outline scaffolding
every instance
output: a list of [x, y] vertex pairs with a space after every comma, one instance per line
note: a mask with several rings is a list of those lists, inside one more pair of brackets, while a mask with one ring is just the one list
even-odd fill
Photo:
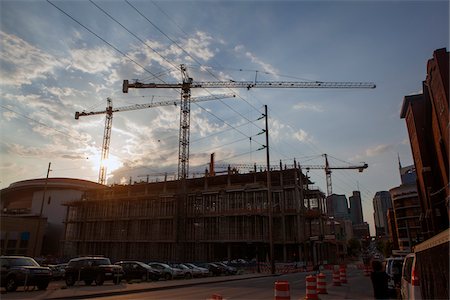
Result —
[[[186, 194], [180, 192], [180, 181], [168, 181], [152, 183], [138, 183], [127, 185], [116, 185], [87, 192], [82, 199], [64, 204], [68, 207], [65, 228], [65, 237], [63, 241], [64, 256], [69, 257], [87, 254], [99, 254], [107, 256], [114, 260], [127, 259], [135, 259], [145, 261], [190, 261], [194, 262], [228, 260], [243, 258], [266, 261], [269, 251], [269, 208], [267, 198], [266, 171], [242, 174], [229, 170], [228, 174], [208, 177], [186, 179]], [[319, 189], [305, 189], [308, 180], [301, 172], [299, 168], [271, 171], [274, 255], [275, 261], [286, 262], [300, 261], [311, 264], [333, 261], [333, 248], [322, 238], [332, 232], [330, 226], [326, 226], [324, 201], [325, 196]]]

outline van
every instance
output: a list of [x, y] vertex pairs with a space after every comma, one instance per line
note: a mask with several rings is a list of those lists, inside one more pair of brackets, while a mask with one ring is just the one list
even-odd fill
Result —
[[403, 265], [401, 283], [401, 291], [402, 299], [406, 299], [417, 300], [422, 299], [421, 294], [419, 279], [420, 273], [419, 275], [416, 266], [416, 253], [409, 253], [405, 258]]
[[402, 257], [390, 257], [385, 260], [386, 263], [385, 268], [386, 273], [388, 276], [388, 287], [389, 293], [392, 297], [397, 298], [397, 290], [400, 294], [401, 279], [402, 275], [402, 269], [404, 258]]

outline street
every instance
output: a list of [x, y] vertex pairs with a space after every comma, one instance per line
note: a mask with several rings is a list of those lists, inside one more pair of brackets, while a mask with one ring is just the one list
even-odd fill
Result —
[[[275, 281], [289, 281], [291, 299], [300, 299], [306, 296], [305, 281], [306, 276], [314, 273], [303, 272], [272, 276], [258, 277], [254, 278], [244, 275], [215, 277], [187, 280], [177, 280], [142, 283], [138, 283], [114, 285], [109, 283], [99, 287], [82, 285], [69, 288], [65, 288], [63, 281], [52, 282], [47, 291], [23, 291], [23, 289], [13, 293], [2, 294], [2, 299], [61, 299], [65, 298], [80, 299], [90, 298], [103, 299], [209, 299], [213, 294], [217, 294], [226, 299], [273, 299]], [[326, 270], [328, 295], [320, 295], [320, 299], [373, 299], [372, 287], [369, 277], [364, 277], [362, 271], [349, 268], [347, 272], [348, 283], [338, 287], [333, 286], [331, 272]], [[257, 274], [253, 276], [261, 276]]]

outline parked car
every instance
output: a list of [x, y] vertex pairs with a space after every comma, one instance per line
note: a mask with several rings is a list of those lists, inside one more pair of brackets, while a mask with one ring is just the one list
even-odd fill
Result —
[[385, 268], [386, 273], [388, 276], [388, 288], [390, 295], [391, 296], [397, 298], [397, 290], [400, 291], [401, 281], [402, 274], [401, 273], [403, 265], [404, 258], [402, 257], [390, 257], [385, 260], [386, 263]]
[[187, 266], [183, 264], [173, 263], [175, 264], [171, 264], [171, 267], [180, 269], [183, 273], [184, 274], [184, 278], [189, 279], [191, 279], [193, 277], [193, 273], [192, 269], [191, 269]]
[[222, 268], [224, 274], [229, 275], [233, 275], [237, 274], [237, 268], [236, 268], [232, 266], [227, 265], [221, 262], [215, 262], [215, 264]]
[[51, 269], [53, 276], [52, 275], [53, 280], [59, 280], [64, 278], [65, 274], [65, 268], [66, 268], [68, 264], [66, 263], [62, 264], [50, 265], [47, 266]]
[[169, 280], [177, 278], [183, 278], [184, 276], [184, 272], [178, 268], [174, 268], [168, 265], [168, 264], [156, 262], [152, 262], [148, 263], [148, 265], [157, 270], [161, 271], [163, 279]]
[[201, 267], [206, 268], [209, 270], [210, 275], [215, 276], [219, 276], [223, 274], [223, 268], [213, 263], [199, 263], [195, 265], [197, 265]]
[[421, 293], [419, 281], [419, 275], [415, 267], [416, 261], [416, 257], [415, 253], [409, 253], [405, 258], [403, 265], [401, 283], [401, 291], [402, 299], [415, 299], [413, 300], [421, 299]]
[[52, 276], [51, 268], [40, 266], [33, 258], [24, 256], [0, 256], [1, 274], [1, 287], [5, 287], [7, 292], [13, 292], [20, 286], [36, 286], [40, 290], [44, 290], [47, 288]]
[[191, 269], [194, 277], [205, 277], [209, 276], [209, 270], [206, 268], [200, 267], [192, 263], [187, 263], [183, 264], [185, 265]]
[[112, 280], [115, 284], [119, 284], [124, 274], [121, 266], [111, 264], [109, 258], [95, 256], [91, 257], [81, 257], [70, 260], [65, 270], [65, 281], [67, 286], [73, 286], [76, 281], [83, 281], [87, 285], [91, 285], [94, 281], [98, 286], [103, 285], [105, 280]]
[[158, 281], [162, 276], [161, 272], [142, 262], [138, 261], [121, 261], [114, 264], [121, 266], [124, 272], [124, 277], [123, 277], [126, 281], [130, 281], [134, 279], [138, 279], [142, 281], [151, 281], [149, 280]]

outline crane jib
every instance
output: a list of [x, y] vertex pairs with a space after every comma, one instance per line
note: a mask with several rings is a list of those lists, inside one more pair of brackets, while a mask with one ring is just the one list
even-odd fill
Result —
[[145, 83], [137, 82], [131, 83], [127, 80], [123, 80], [123, 93], [128, 93], [128, 88], [180, 88], [184, 89], [195, 88], [248, 88], [246, 89], [255, 88], [376, 88], [376, 84], [369, 82], [323, 82], [319, 81], [305, 82], [276, 82], [263, 81], [259, 82], [243, 81], [239, 82], [235, 81], [198, 82], [180, 83]]

